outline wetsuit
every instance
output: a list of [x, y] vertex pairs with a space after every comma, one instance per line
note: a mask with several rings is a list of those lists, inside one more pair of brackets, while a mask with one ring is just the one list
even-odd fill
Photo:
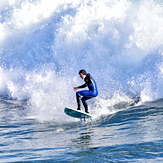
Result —
[[[88, 86], [89, 90], [85, 90], [76, 92], [76, 96], [78, 105], [78, 110], [81, 110], [81, 103], [80, 101], [82, 100], [83, 106], [84, 104], [85, 112], [89, 113], [88, 112], [88, 106], [86, 102], [86, 100], [90, 99], [97, 96], [98, 95], [98, 91], [97, 86], [95, 81], [89, 73], [85, 75], [87, 76], [84, 78], [85, 84], [82, 85], [77, 88], [84, 88]], [[82, 95], [82, 98], [81, 97]]]

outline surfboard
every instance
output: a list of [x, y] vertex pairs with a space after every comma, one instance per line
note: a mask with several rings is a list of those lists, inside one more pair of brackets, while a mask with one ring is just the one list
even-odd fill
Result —
[[82, 119], [86, 120], [84, 119], [86, 118], [90, 118], [90, 120], [92, 120], [92, 116], [89, 114], [82, 111], [70, 108], [66, 107], [64, 110], [65, 113], [70, 116], [76, 118], [80, 118], [80, 119], [82, 123]]

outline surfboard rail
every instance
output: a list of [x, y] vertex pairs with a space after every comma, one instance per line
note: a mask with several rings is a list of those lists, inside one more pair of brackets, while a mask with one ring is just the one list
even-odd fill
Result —
[[66, 107], [64, 110], [65, 113], [70, 116], [76, 118], [78, 118], [82, 121], [83, 118], [85, 121], [85, 118], [90, 118], [90, 120], [92, 120], [92, 116], [89, 114], [85, 112], [78, 110]]

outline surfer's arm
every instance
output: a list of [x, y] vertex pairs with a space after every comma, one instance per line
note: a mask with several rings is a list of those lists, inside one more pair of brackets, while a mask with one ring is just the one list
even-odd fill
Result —
[[74, 87], [74, 91], [76, 91], [81, 88], [84, 88], [88, 85], [84, 84], [83, 85], [76, 87]]
[[77, 88], [81, 89], [79, 88], [84, 88], [88, 85], [86, 83], [82, 85], [77, 87]]

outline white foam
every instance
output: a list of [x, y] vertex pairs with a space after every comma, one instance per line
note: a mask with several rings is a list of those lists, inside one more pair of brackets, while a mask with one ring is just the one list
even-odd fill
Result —
[[[163, 10], [161, 2], [139, 0], [139, 2], [127, 1], [128, 0], [118, 1], [110, 0], [82, 1], [63, 0], [59, 1], [46, 0], [30, 1], [23, 0], [21, 1], [8, 0], [6, 1], [2, 0], [0, 4], [0, 73], [1, 77], [0, 82], [0, 92], [1, 96], [8, 95], [8, 97], [19, 100], [28, 100], [28, 105], [31, 110], [31, 116], [36, 116], [41, 119], [69, 119], [63, 112], [65, 106], [76, 108], [76, 102], [75, 93], [72, 87], [84, 84], [78, 75], [78, 71], [83, 68], [90, 72], [97, 82], [99, 93], [97, 100], [100, 107], [96, 107], [95, 116], [96, 111], [106, 115], [117, 110], [108, 105], [114, 105], [120, 101], [128, 101], [133, 97], [139, 95], [142, 101], [147, 101], [162, 98], [163, 94], [162, 79], [162, 64], [163, 58], [162, 53], [163, 31], [162, 27], [163, 23]], [[88, 105], [92, 106], [91, 100]]]

